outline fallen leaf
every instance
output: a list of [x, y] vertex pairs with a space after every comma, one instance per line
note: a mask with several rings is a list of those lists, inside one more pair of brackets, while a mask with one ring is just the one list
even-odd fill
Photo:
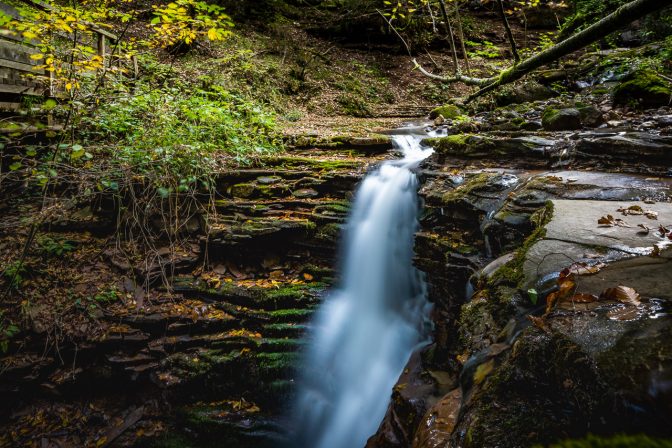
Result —
[[640, 304], [640, 295], [632, 288], [623, 285], [613, 288], [608, 288], [602, 293], [601, 298], [608, 300], [615, 300], [627, 304], [636, 306]]
[[661, 250], [659, 246], [658, 245], [654, 245], [652, 251], [649, 255], [649, 256], [654, 257], [659, 257], [661, 252]]
[[473, 378], [475, 384], [479, 384], [483, 382], [487, 377], [494, 369], [495, 363], [495, 359], [490, 359], [488, 362], [481, 364], [477, 367]]
[[615, 226], [628, 227], [632, 227], [629, 225], [623, 220], [619, 218], [615, 218], [611, 215], [609, 213], [609, 215], [601, 217], [598, 221], [598, 225], [600, 226], [611, 227]]
[[598, 219], [598, 225], [603, 226], [613, 226], [615, 225], [615, 221], [612, 215], [607, 215], [606, 217], [604, 216]]
[[670, 231], [667, 228], [662, 225], [660, 225], [658, 230], [660, 235], [661, 236], [665, 236]]
[[585, 262], [578, 262], [573, 264], [567, 268], [571, 273], [578, 275], [590, 275], [599, 272], [602, 268], [606, 266], [605, 264], [600, 262], [595, 264], [591, 265]]
[[551, 332], [550, 331], [545, 319], [542, 317], [537, 317], [530, 315], [527, 316], [527, 317], [535, 327], [547, 333]]
[[648, 235], [652, 229], [652, 228], [649, 227], [643, 224], [638, 224], [638, 227], [642, 228], [644, 230], [639, 230], [637, 233], [637, 235], [644, 236]]
[[311, 274], [307, 273], [303, 273], [303, 278], [307, 281], [312, 281], [314, 278]]
[[644, 215], [648, 218], [652, 220], [657, 220], [658, 218], [658, 213], [654, 211], [648, 210], [647, 209], [644, 213]]
[[644, 214], [644, 210], [640, 206], [636, 205], [632, 205], [632, 206], [625, 208], [620, 208], [616, 211], [622, 212], [621, 213], [626, 216], [629, 215], [642, 215]]

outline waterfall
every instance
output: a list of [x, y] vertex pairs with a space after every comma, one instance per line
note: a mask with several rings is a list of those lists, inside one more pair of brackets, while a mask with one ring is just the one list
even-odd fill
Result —
[[428, 335], [430, 306], [426, 299], [425, 285], [421, 273], [412, 265], [414, 236], [418, 226], [417, 179], [413, 169], [433, 151], [420, 145], [421, 136], [407, 131], [394, 137], [395, 146], [403, 154], [403, 158], [384, 162], [363, 180], [355, 196], [353, 208], [344, 232], [341, 286], [329, 295], [316, 314], [304, 365], [306, 370], [303, 375], [295, 408], [294, 425], [297, 433], [294, 439], [296, 448], [362, 448], [369, 437], [375, 433], [385, 414], [393, 388], [412, 352]]

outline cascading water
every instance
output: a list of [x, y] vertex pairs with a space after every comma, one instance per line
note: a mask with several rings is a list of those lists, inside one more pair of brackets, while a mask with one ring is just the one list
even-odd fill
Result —
[[405, 135], [394, 135], [395, 146], [404, 154], [402, 159], [385, 162], [365, 178], [356, 194], [352, 212], [344, 233], [344, 257], [341, 287], [333, 291], [317, 313], [305, 362], [306, 370], [301, 383], [296, 407], [294, 447], [299, 448], [362, 448], [376, 430], [384, 416], [393, 387], [413, 350], [427, 338], [430, 325], [428, 317], [430, 306], [426, 299], [424, 282], [420, 272], [412, 265], [414, 237], [418, 224], [417, 179], [413, 169], [433, 151], [420, 145], [421, 136], [412, 134], [407, 127]]

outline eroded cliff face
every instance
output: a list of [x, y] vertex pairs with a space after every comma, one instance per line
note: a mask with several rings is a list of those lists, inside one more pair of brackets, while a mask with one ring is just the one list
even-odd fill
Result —
[[[27, 443], [47, 428], [63, 428], [55, 438], [81, 447], [103, 437], [119, 446], [225, 446], [276, 446], [283, 438], [287, 426], [281, 419], [292, 399], [305, 325], [334, 279], [334, 268], [340, 233], [355, 187], [369, 167], [388, 157], [391, 141], [386, 136], [321, 139], [303, 138], [285, 155], [265, 161], [265, 165], [222, 173], [218, 178], [218, 195], [208, 214], [194, 216], [182, 231], [179, 247], [159, 239], [153, 264], [127, 258], [128, 248], [114, 245], [116, 211], [112, 202], [67, 210], [57, 224], [43, 232], [54, 241], [70, 241], [66, 255], [46, 258], [40, 252], [28, 254], [27, 265], [36, 267], [41, 280], [25, 284], [23, 293], [44, 297], [25, 311], [33, 325], [22, 346], [12, 346], [3, 360], [2, 378], [3, 416], [9, 422], [2, 428], [2, 442], [14, 446]], [[3, 236], [4, 248], [20, 247], [20, 236]]]
[[[672, 145], [666, 107], [594, 130], [534, 133], [519, 131], [453, 135], [427, 141], [436, 148], [436, 155], [422, 168], [424, 214], [416, 241], [417, 266], [425, 271], [434, 308], [435, 336], [432, 344], [419, 350], [411, 359], [393, 393], [387, 415], [377, 434], [369, 440], [369, 447], [520, 446], [555, 443], [568, 438], [582, 438], [591, 433], [609, 435], [624, 433], [669, 437], [671, 354], [664, 341], [672, 326], [669, 310], [669, 229], [665, 226], [672, 218], [672, 181], [663, 177], [672, 162]], [[644, 440], [635, 437], [624, 442], [636, 444]], [[479, 126], [487, 128], [490, 124], [486, 118]]]

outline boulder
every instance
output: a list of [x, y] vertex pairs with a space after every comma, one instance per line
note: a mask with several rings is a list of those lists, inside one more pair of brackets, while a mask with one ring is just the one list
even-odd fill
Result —
[[545, 109], [542, 115], [542, 125], [545, 130], [552, 131], [576, 130], [582, 128], [581, 112], [575, 108], [571, 108], [557, 109], [550, 107]]
[[648, 69], [639, 69], [629, 74], [614, 88], [613, 95], [613, 102], [617, 105], [624, 105], [637, 106], [643, 108], [652, 108], [669, 105], [672, 98], [672, 84], [653, 71]]

